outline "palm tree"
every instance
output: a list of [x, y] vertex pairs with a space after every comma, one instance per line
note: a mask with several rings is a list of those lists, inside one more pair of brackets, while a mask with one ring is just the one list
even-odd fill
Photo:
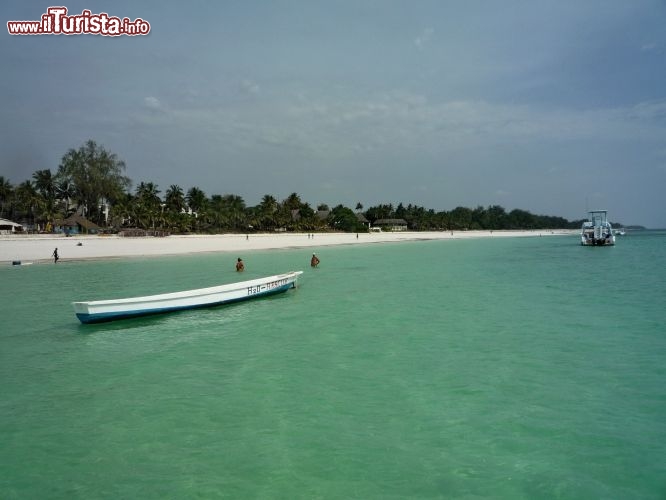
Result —
[[183, 218], [183, 214], [186, 204], [184, 192], [180, 186], [173, 184], [166, 190], [163, 208], [163, 215], [164, 223], [172, 230], [180, 231], [184, 230]]
[[171, 185], [167, 190], [165, 194], [165, 201], [166, 207], [168, 211], [173, 211], [179, 213], [185, 208], [186, 204], [184, 193], [180, 186], [176, 185]]
[[158, 196], [160, 192], [156, 184], [149, 182], [141, 182], [136, 190], [136, 194], [135, 201], [138, 205], [138, 212], [142, 214], [141, 219], [150, 221], [147, 227], [155, 227], [155, 221], [161, 213], [161, 200]]
[[261, 226], [261, 218], [259, 212], [259, 206], [253, 207], [247, 207], [244, 213], [245, 223], [247, 224], [247, 228], [252, 230]]
[[302, 202], [298, 194], [294, 192], [287, 197], [282, 204], [290, 210], [297, 210], [301, 208]]
[[223, 197], [217, 194], [211, 196], [209, 207], [210, 215], [211, 215], [214, 228], [219, 231], [222, 227], [222, 226], [227, 224], [228, 220], [225, 208], [225, 203]]
[[54, 179], [51, 173], [50, 169], [45, 169], [34, 172], [32, 176], [35, 182], [35, 187], [40, 194], [45, 198], [51, 198], [55, 196], [55, 184]]
[[293, 230], [296, 224], [295, 223], [293, 212], [286, 204], [280, 204], [276, 213], [275, 216], [276, 227], [283, 228], [290, 230]]
[[60, 203], [64, 204], [64, 208], [65, 218], [69, 215], [71, 201], [76, 194], [75, 187], [72, 182], [70, 178], [63, 176], [62, 177], [58, 175], [55, 182], [55, 195]]
[[161, 200], [158, 196], [160, 192], [157, 185], [151, 182], [141, 182], [137, 187], [136, 192], [136, 196], [140, 202], [152, 207], [156, 207], [160, 205]]
[[188, 190], [186, 198], [189, 207], [195, 214], [195, 219], [192, 220], [195, 231], [204, 228], [208, 222], [208, 217], [206, 213], [208, 202], [206, 195], [202, 190], [196, 187], [193, 187]]
[[259, 208], [260, 225], [264, 228], [274, 228], [277, 223], [276, 217], [278, 208], [278, 204], [276, 199], [271, 195], [266, 194], [263, 198], [258, 208]]
[[189, 208], [195, 212], [203, 211], [206, 207], [207, 203], [207, 199], [205, 194], [202, 190], [197, 187], [192, 187], [187, 193], [186, 200], [188, 204]]
[[55, 201], [56, 197], [56, 188], [55, 179], [52, 175], [50, 169], [45, 169], [34, 172], [32, 176], [35, 182], [35, 187], [39, 193], [42, 199], [38, 216], [43, 221], [50, 222], [54, 219], [56, 211]]
[[111, 225], [117, 228], [127, 225], [131, 225], [135, 222], [132, 218], [133, 212], [133, 201], [134, 197], [129, 193], [125, 193], [121, 198], [117, 199], [111, 208], [110, 214]]
[[226, 214], [234, 229], [239, 230], [245, 228], [245, 214], [246, 208], [245, 203], [242, 197], [237, 195], [227, 194], [222, 198]]
[[300, 230], [312, 230], [316, 228], [317, 224], [317, 220], [315, 211], [310, 207], [309, 203], [304, 203], [299, 210], [299, 222], [297, 225]]
[[41, 208], [42, 200], [39, 195], [32, 182], [27, 179], [16, 188], [15, 192], [18, 208], [23, 212], [23, 216], [34, 225], [35, 221], [35, 212]]

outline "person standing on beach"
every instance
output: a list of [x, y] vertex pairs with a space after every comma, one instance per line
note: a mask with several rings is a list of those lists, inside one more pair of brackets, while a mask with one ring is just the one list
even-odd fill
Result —
[[57, 246], [52, 254], [53, 259], [54, 257], [54, 262], [56, 265], [59, 259], [58, 251]]
[[244, 270], [244, 264], [241, 258], [238, 258], [237, 260], [236, 267], [236, 271], [239, 272], [243, 272]]
[[319, 258], [313, 253], [311, 260], [311, 267], [317, 267], [320, 262]]

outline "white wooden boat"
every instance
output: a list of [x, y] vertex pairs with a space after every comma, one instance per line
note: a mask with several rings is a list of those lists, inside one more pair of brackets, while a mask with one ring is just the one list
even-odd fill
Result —
[[77, 318], [83, 323], [97, 323], [139, 316], [157, 314], [188, 309], [207, 307], [241, 301], [283, 292], [295, 287], [298, 276], [302, 274], [302, 271], [293, 271], [287, 273], [241, 282], [199, 289], [140, 297], [72, 303]]
[[615, 237], [611, 224], [607, 219], [607, 210], [595, 210], [590, 212], [589, 220], [583, 223], [581, 230], [581, 245], [586, 246], [611, 246], [615, 244]]

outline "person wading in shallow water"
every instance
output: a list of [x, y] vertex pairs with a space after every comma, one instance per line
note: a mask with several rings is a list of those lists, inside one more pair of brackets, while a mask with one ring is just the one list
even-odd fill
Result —
[[58, 250], [56, 247], [53, 253], [52, 252], [52, 256], [54, 259], [54, 263], [58, 264], [57, 263], [59, 259]]
[[244, 264], [241, 258], [238, 258], [237, 260], [236, 267], [236, 271], [239, 272], [243, 272], [244, 270]]
[[319, 258], [313, 253], [311, 260], [311, 267], [317, 267], [320, 262]]

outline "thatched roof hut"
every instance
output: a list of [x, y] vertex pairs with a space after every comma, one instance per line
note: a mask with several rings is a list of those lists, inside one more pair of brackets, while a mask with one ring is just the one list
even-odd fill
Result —
[[9, 220], [0, 218], [0, 234], [12, 234], [18, 232], [23, 232], [23, 227], [22, 225]]

